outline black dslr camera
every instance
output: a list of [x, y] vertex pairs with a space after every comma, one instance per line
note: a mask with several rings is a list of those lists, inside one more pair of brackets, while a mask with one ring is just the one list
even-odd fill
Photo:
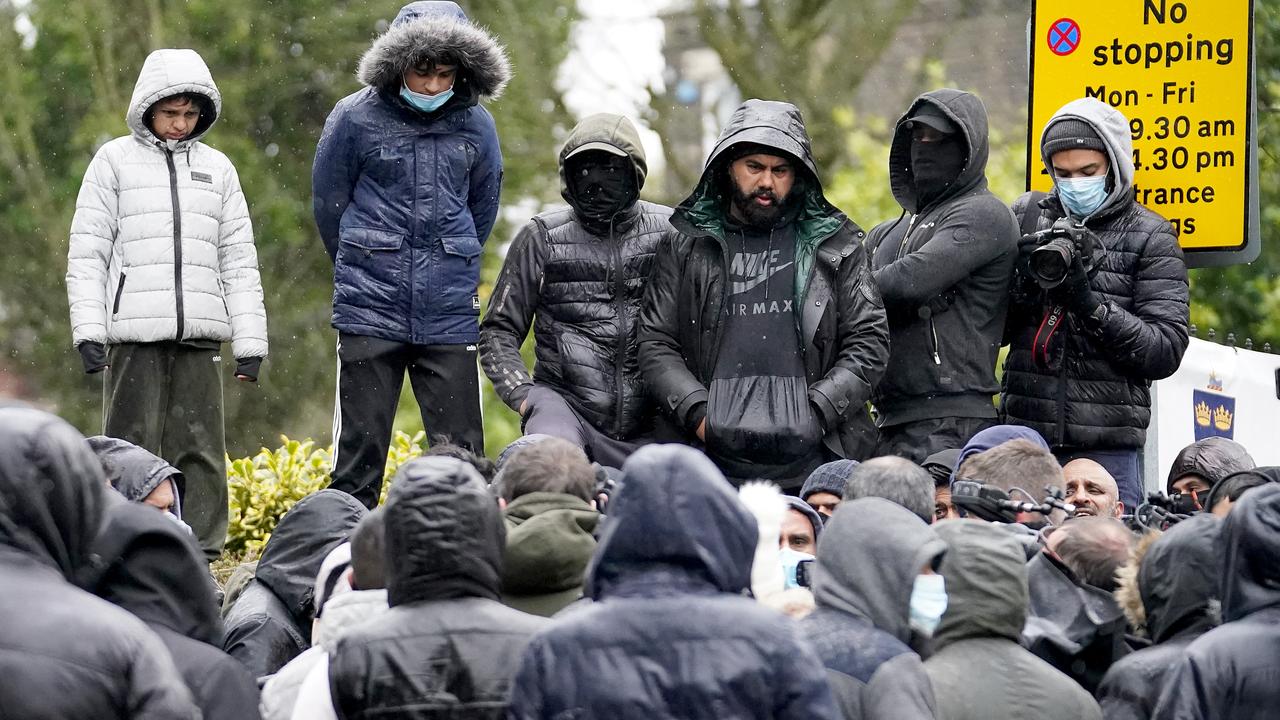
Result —
[[1058, 286], [1064, 281], [1076, 256], [1080, 256], [1086, 271], [1092, 272], [1095, 248], [1093, 235], [1081, 225], [1073, 224], [1069, 218], [1060, 218], [1048, 229], [1025, 236], [1025, 240], [1034, 240], [1037, 246], [1030, 254], [1028, 261], [1028, 272], [1043, 289], [1050, 289]]

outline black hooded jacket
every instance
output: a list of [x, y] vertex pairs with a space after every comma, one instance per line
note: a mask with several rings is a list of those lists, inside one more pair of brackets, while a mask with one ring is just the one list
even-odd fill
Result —
[[70, 581], [90, 580], [92, 545], [102, 523], [106, 486], [101, 466], [81, 435], [60, 419], [35, 409], [0, 407], [0, 588], [0, 679], [0, 713], [3, 717], [80, 720], [85, 718], [169, 720], [200, 717], [188, 691], [161, 641], [137, 617], [74, 586]]
[[869, 272], [862, 244], [864, 232], [824, 198], [801, 115], [793, 104], [749, 99], [734, 113], [711, 153], [697, 188], [674, 212], [671, 222], [679, 233], [661, 242], [641, 316], [639, 365], [655, 399], [676, 424], [692, 435], [703, 416], [707, 418], [708, 447], [713, 453], [716, 424], [776, 427], [778, 437], [791, 437], [796, 419], [779, 414], [779, 405], [790, 399], [767, 397], [753, 404], [757, 412], [774, 411], [768, 418], [718, 418], [716, 408], [708, 406], [708, 389], [718, 360], [730, 281], [725, 230], [727, 196], [725, 174], [729, 148], [741, 142], [764, 146], [798, 160], [795, 188], [804, 193], [796, 205], [795, 291], [800, 325], [798, 329], [810, 402], [817, 411], [827, 449], [840, 457], [862, 459], [875, 441], [864, 407], [888, 357], [888, 330], [882, 301]]
[[757, 539], [757, 524], [708, 458], [687, 447], [652, 444], [636, 452], [624, 465], [622, 483], [609, 508], [598, 547], [588, 568], [586, 594], [595, 602], [567, 609], [529, 645], [516, 678], [509, 717], [518, 720], [541, 718], [605, 718], [627, 720], [645, 718], [818, 720], [838, 717], [816, 656], [800, 641], [790, 621], [746, 596]]
[[1204, 512], [1174, 525], [1150, 547], [1140, 564], [1137, 580], [1149, 632], [1153, 645], [1122, 658], [1109, 669], [1096, 693], [1108, 720], [1147, 720], [1151, 715], [1166, 677], [1192, 642], [1217, 624], [1218, 586], [1218, 569], [1223, 552], [1219, 539], [1222, 523], [1217, 517]]
[[1158, 720], [1208, 719], [1257, 720], [1275, 717], [1280, 700], [1280, 592], [1280, 485], [1270, 484], [1247, 491], [1234, 506], [1222, 525], [1218, 573], [1224, 625], [1209, 631], [1190, 644], [1170, 671], [1151, 718]]
[[254, 677], [238, 662], [220, 650], [223, 632], [212, 581], [204, 557], [190, 533], [155, 509], [129, 502], [118, 496], [109, 498], [106, 523], [95, 543], [95, 554], [106, 563], [90, 586], [94, 593], [142, 619], [166, 646], [205, 720], [252, 720], [258, 717], [259, 692]]
[[181, 518], [181, 501], [185, 492], [185, 479], [181, 472], [171, 464], [147, 450], [125, 440], [103, 436], [88, 437], [90, 446], [98, 456], [111, 486], [130, 502], [141, 503], [167, 478], [174, 484], [175, 506], [171, 509], [175, 517]]
[[[1090, 124], [1107, 145], [1112, 189], [1104, 204], [1083, 222], [1102, 244], [1103, 256], [1088, 284], [1107, 315], [1099, 322], [1067, 313], [1049, 349], [1052, 364], [1039, 366], [1032, 355], [1035, 338], [1046, 321], [1047, 297], [1020, 269], [1011, 290], [1005, 337], [1010, 346], [1004, 367], [1001, 410], [1007, 423], [1029, 426], [1039, 432], [1054, 448], [1127, 449], [1143, 447], [1150, 418], [1150, 384], [1175, 373], [1188, 344], [1189, 295], [1185, 262], [1170, 222], [1135, 201], [1133, 190], [1132, 141], [1128, 122], [1114, 109], [1095, 101], [1077, 100], [1059, 112], [1045, 128], [1062, 119], [1078, 119]], [[1015, 201], [1013, 211], [1029, 230], [1045, 230], [1067, 214], [1054, 193], [1036, 201], [1032, 193]], [[1053, 172], [1048, 157], [1044, 165]]]
[[511, 609], [498, 602], [505, 528], [497, 502], [473, 467], [455, 458], [432, 457], [413, 460], [398, 470], [384, 510], [389, 611], [342, 637], [330, 659], [330, 688], [335, 710], [340, 718], [503, 718], [512, 678], [528, 639], [548, 621]]
[[[508, 252], [481, 328], [481, 364], [502, 399], [517, 413], [536, 382], [552, 389], [597, 430], [616, 439], [629, 439], [651, 427], [653, 408], [642, 381], [637, 356], [640, 304], [647, 286], [659, 240], [673, 232], [669, 224], [670, 208], [642, 201], [633, 202], [603, 227], [582, 219], [576, 209], [578, 201], [564, 175], [566, 157], [587, 145], [605, 145], [626, 153], [635, 171], [636, 191], [643, 187], [647, 166], [639, 135], [623, 116], [600, 114], [585, 118], [570, 135], [559, 155], [563, 197], [570, 206], [537, 215], [518, 233]], [[519, 350], [532, 324], [534, 330], [536, 365], [531, 378]]]
[[254, 578], [224, 614], [226, 630], [223, 649], [245, 665], [255, 677], [270, 675], [308, 647], [314, 611], [314, 583], [323, 560], [334, 547], [346, 541], [367, 510], [359, 501], [343, 491], [327, 489], [302, 498], [282, 517], [263, 550]]
[[[987, 113], [980, 99], [969, 93], [944, 88], [918, 97], [898, 123], [890, 150], [889, 165], [891, 189], [907, 215], [873, 228], [866, 241], [873, 276], [886, 305], [891, 339], [889, 364], [876, 390], [874, 402], [885, 426], [938, 417], [996, 417], [991, 399], [999, 390], [994, 370], [1004, 330], [1009, 285], [1017, 252], [1017, 227], [1010, 209], [988, 190], [985, 171], [989, 153]], [[921, 207], [911, 164], [912, 130], [908, 121], [924, 106], [933, 106], [960, 128], [967, 150], [967, 160], [957, 179], [942, 195]]]

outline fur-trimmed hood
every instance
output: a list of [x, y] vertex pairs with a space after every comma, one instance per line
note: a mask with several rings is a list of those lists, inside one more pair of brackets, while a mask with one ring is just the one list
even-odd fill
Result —
[[404, 72], [413, 67], [434, 63], [457, 63], [460, 71], [454, 89], [461, 102], [473, 103], [499, 97], [511, 76], [510, 64], [503, 47], [489, 32], [472, 24], [457, 3], [437, 0], [421, 0], [404, 6], [387, 32], [377, 39], [361, 59], [357, 73], [359, 82], [381, 91], [398, 92]]

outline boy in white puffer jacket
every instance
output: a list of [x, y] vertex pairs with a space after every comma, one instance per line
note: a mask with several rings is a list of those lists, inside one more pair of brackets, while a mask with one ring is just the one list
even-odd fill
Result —
[[211, 560], [220, 553], [228, 524], [220, 344], [231, 341], [238, 380], [254, 382], [268, 349], [265, 311], [250, 218], [235, 168], [224, 154], [198, 141], [221, 114], [221, 97], [204, 62], [193, 49], [162, 49], [147, 56], [125, 117], [132, 134], [104, 143], [90, 163], [78, 197], [71, 230], [66, 279], [74, 341], [88, 373], [105, 371], [104, 434], [130, 441], [166, 459], [184, 474], [188, 496], [181, 499], [185, 517]]

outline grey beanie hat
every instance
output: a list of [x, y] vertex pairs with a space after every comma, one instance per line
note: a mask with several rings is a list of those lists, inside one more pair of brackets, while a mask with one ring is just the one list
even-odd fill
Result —
[[810, 495], [820, 492], [827, 492], [842, 498], [849, 477], [854, 467], [858, 465], [858, 461], [843, 459], [823, 464], [814, 469], [803, 485], [799, 495], [802, 500], [807, 500]]
[[1076, 149], [1088, 149], [1106, 153], [1106, 145], [1093, 126], [1084, 120], [1072, 117], [1066, 117], [1051, 124], [1046, 130], [1042, 139], [1042, 154], [1046, 159], [1061, 151]]

